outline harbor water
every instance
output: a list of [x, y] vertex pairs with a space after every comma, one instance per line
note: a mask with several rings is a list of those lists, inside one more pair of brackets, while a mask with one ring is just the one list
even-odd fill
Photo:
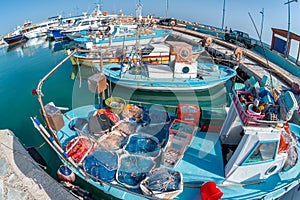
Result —
[[[36, 89], [39, 80], [66, 57], [65, 49], [70, 47], [72, 44], [65, 42], [61, 42], [47, 41], [46, 38], [36, 38], [14, 47], [6, 47], [0, 49], [0, 92], [1, 95], [0, 106], [1, 113], [0, 118], [0, 129], [10, 129], [20, 140], [26, 147], [34, 146], [47, 162], [47, 172], [52, 176], [56, 178], [56, 171], [61, 163], [54, 151], [47, 145], [32, 124], [30, 117], [38, 115], [41, 120], [40, 113], [40, 107], [36, 97], [32, 95], [32, 89]], [[47, 80], [43, 86], [44, 102], [47, 103], [53, 101], [57, 106], [70, 108], [89, 103], [94, 104], [97, 98], [95, 94], [84, 95], [80, 92], [87, 86], [87, 79], [94, 71], [90, 68], [85, 70], [84, 66], [76, 67], [72, 67], [71, 61], [67, 61], [56, 73], [54, 76]], [[198, 92], [190, 91], [175, 93], [171, 91], [166, 93], [152, 92], [130, 91], [126, 89], [115, 86], [111, 93], [115, 96], [119, 96], [128, 99], [156, 103], [171, 104], [175, 106], [179, 103], [193, 103], [197, 102], [203, 110], [208, 109], [221, 109], [227, 104], [228, 98], [226, 94], [225, 86], [221, 85], [209, 90]], [[100, 199], [104, 198], [105, 194], [97, 193], [94, 188], [85, 188], [83, 181], [77, 180], [76, 184], [88, 190], [93, 190], [94, 198], [101, 197]]]

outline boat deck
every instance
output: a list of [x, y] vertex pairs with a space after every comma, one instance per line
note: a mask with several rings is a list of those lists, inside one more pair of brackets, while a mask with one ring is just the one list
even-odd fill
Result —
[[[290, 90], [293, 82], [300, 83], [300, 76], [296, 75], [300, 73], [300, 66], [293, 63], [287, 59], [284, 60], [284, 62], [294, 67], [296, 71], [291, 72], [277, 64], [268, 60], [268, 61], [260, 54], [252, 50], [243, 48], [243, 57], [241, 61], [236, 63], [239, 69], [251, 77], [252, 75], [259, 83], [264, 75], [265, 76], [270, 77], [270, 74], [272, 74], [272, 85], [275, 90], [279, 91], [283, 91]], [[201, 33], [184, 28], [180, 27], [173, 27], [173, 31], [172, 34], [176, 37], [185, 40], [189, 40], [195, 43], [201, 42], [202, 38], [212, 37], [214, 42], [207, 47], [207, 49], [217, 60], [221, 60], [224, 62], [231, 60], [232, 57], [234, 57], [234, 51], [238, 46], [234, 44], [226, 42], [217, 38], [213, 36]], [[295, 112], [293, 118], [295, 123], [300, 124], [300, 113]], [[294, 94], [299, 106], [300, 104], [300, 95]]]
[[[253, 76], [259, 80], [265, 75], [269, 77], [270, 73], [276, 74], [274, 78], [277, 85], [280, 89], [286, 89], [290, 86], [292, 82], [296, 82], [300, 83], [300, 78], [291, 73], [280, 66], [270, 61], [267, 62], [263, 56], [251, 50], [247, 49], [243, 49], [245, 55], [239, 65], [249, 76]], [[214, 42], [209, 46], [208, 50], [212, 52], [216, 57], [221, 56], [227, 61], [230, 56], [234, 56], [234, 50], [237, 46], [233, 44], [223, 41], [217, 38], [213, 38]], [[173, 34], [179, 37], [187, 38], [191, 40], [196, 42], [200, 42], [202, 38], [211, 37], [212, 36], [189, 30], [184, 28], [174, 27]], [[280, 77], [276, 77], [276, 75], [281, 75]], [[298, 65], [299, 69], [300, 71], [300, 67]]]

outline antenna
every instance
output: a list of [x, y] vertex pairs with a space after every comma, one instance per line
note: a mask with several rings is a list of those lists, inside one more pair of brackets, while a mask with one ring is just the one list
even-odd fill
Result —
[[169, 5], [168, 0], [166, 0], [166, 19], [168, 16], [168, 9]]
[[264, 56], [266, 60], [268, 69], [270, 76], [271, 87], [273, 90], [273, 86], [272, 75], [270, 69], [269, 70], [270, 66], [269, 68], [269, 63], [267, 58], [265, 49], [261, 40], [261, 34], [259, 34], [258, 30], [254, 21], [249, 11], [248, 14], [254, 26], [260, 42], [262, 49], [263, 47]]
[[138, 5], [137, 3], [136, 14], [137, 19], [141, 19], [142, 17], [142, 5], [141, 0], [139, 0]]

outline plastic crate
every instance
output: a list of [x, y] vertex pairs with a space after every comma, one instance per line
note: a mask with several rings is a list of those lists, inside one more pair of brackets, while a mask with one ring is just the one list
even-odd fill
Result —
[[192, 122], [196, 124], [197, 125], [199, 124], [201, 113], [200, 107], [198, 105], [194, 104], [179, 104], [177, 109], [177, 113], [178, 119], [179, 119]]

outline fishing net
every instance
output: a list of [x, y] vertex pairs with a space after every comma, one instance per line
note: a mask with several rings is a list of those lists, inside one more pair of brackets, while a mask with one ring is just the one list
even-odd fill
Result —
[[129, 155], [122, 155], [119, 160], [119, 165], [120, 165], [117, 172], [117, 181], [122, 184], [126, 187], [131, 188], [138, 188], [140, 183], [147, 175], [150, 171], [155, 165], [155, 163], [151, 158], [147, 158], [143, 156]]
[[135, 123], [128, 121], [122, 120], [118, 122], [112, 129], [114, 131], [124, 135], [130, 135], [136, 132], [137, 126]]
[[124, 147], [125, 150], [129, 153], [135, 155], [141, 155], [143, 156], [155, 158], [156, 157], [160, 154], [160, 147], [158, 139], [150, 135], [142, 134], [134, 134], [130, 136], [127, 143]]
[[183, 178], [181, 173], [177, 171], [172, 170], [165, 168], [156, 168], [150, 172], [148, 177], [141, 182], [140, 187], [144, 194], [157, 197], [163, 199], [173, 199], [183, 191]]
[[101, 136], [97, 141], [97, 142], [99, 145], [107, 150], [112, 151], [116, 151], [121, 150], [124, 145], [125, 145], [127, 140], [126, 140], [125, 136], [117, 132], [113, 131], [106, 135]]
[[84, 165], [84, 169], [86, 172], [93, 180], [98, 181], [112, 182], [115, 178], [116, 173], [118, 165], [118, 154], [114, 152], [111, 152], [103, 148], [98, 148], [89, 156], [85, 159]]
[[169, 125], [167, 124], [154, 124], [150, 123], [149, 125], [145, 126], [139, 126], [137, 130], [138, 133], [151, 135], [158, 139], [160, 146], [164, 147], [166, 143], [168, 138], [168, 133]]

